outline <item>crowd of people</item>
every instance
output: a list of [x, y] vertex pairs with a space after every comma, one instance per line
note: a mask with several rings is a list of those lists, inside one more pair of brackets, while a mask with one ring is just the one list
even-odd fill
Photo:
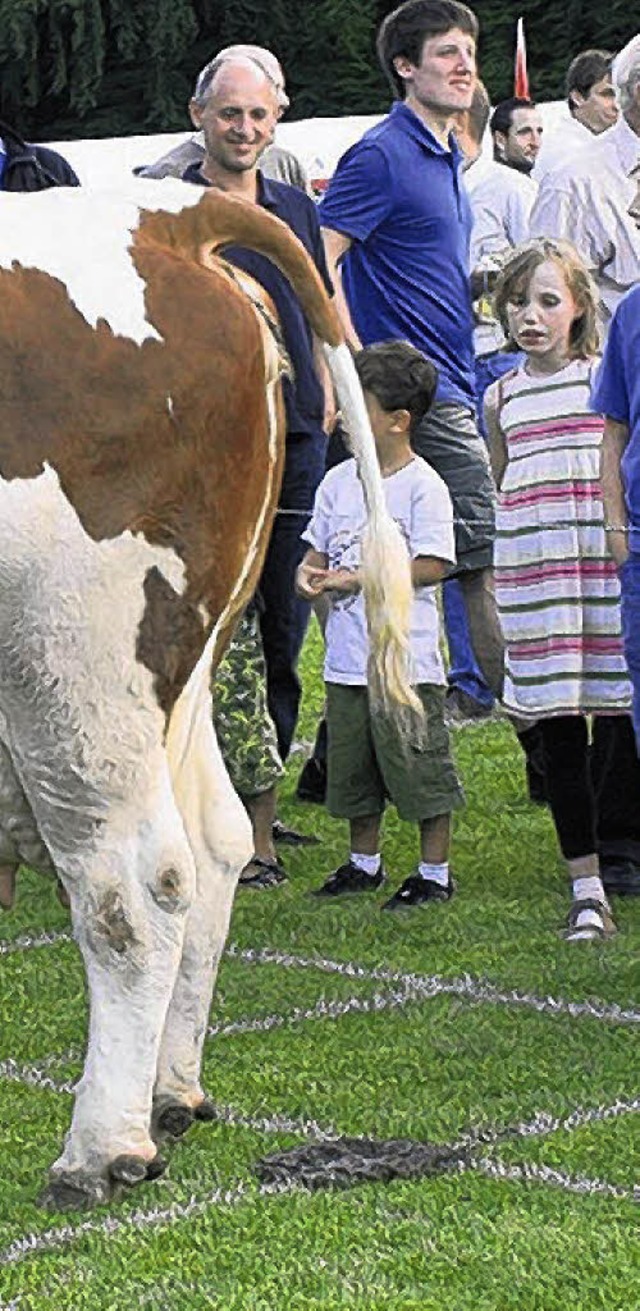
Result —
[[[380, 822], [387, 799], [419, 830], [419, 860], [384, 904], [390, 911], [450, 899], [456, 887], [448, 864], [452, 813], [465, 802], [450, 752], [448, 725], [457, 718], [483, 717], [500, 701], [523, 747], [531, 798], [548, 803], [568, 872], [571, 902], [565, 934], [570, 941], [607, 939], [615, 930], [610, 897], [640, 895], [640, 387], [635, 366], [640, 316], [640, 35], [618, 52], [579, 52], [566, 73], [566, 116], [548, 142], [538, 106], [520, 97], [492, 106], [477, 69], [478, 19], [461, 0], [405, 0], [381, 24], [376, 51], [395, 98], [390, 113], [344, 154], [319, 204], [314, 203], [298, 160], [274, 144], [275, 128], [288, 103], [282, 69], [273, 53], [253, 44], [221, 49], [199, 74], [189, 107], [194, 137], [140, 173], [230, 192], [279, 216], [301, 240], [336, 302], [362, 384], [389, 508], [402, 530], [412, 561], [414, 597], [409, 657], [418, 708], [402, 731], [381, 713], [371, 714], [367, 692], [367, 636], [358, 568], [365, 507], [318, 344], [287, 281], [265, 257], [233, 247], [225, 257], [263, 283], [275, 303], [293, 370], [284, 381], [286, 444], [283, 485], [260, 584], [213, 682], [214, 718], [225, 762], [253, 823], [255, 853], [240, 881], [267, 889], [287, 878], [276, 843], [308, 840], [277, 822], [277, 789], [294, 736], [301, 690], [296, 666], [313, 606], [325, 638], [326, 712], [298, 784], [299, 798], [325, 802], [332, 815], [349, 821], [349, 856], [315, 891], [324, 898], [371, 891], [384, 883]], [[1, 125], [0, 185], [25, 190], [78, 183], [65, 161]], [[443, 666], [436, 592], [441, 582], [450, 670]], [[493, 158], [481, 147], [488, 128]]]

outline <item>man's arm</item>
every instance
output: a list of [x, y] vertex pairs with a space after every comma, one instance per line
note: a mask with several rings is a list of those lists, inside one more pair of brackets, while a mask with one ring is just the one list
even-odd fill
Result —
[[329, 274], [334, 288], [336, 305], [348, 345], [355, 351], [360, 351], [362, 344], [354, 328], [343, 287], [341, 264], [342, 260], [352, 244], [352, 239], [348, 236], [330, 228], [322, 227], [321, 229]]
[[313, 356], [315, 370], [323, 391], [324, 402], [323, 411], [323, 421], [322, 426], [325, 434], [330, 435], [335, 425], [337, 417], [337, 408], [334, 387], [329, 369], [320, 340], [314, 332], [313, 337]]
[[610, 418], [606, 418], [601, 453], [601, 483], [607, 529], [607, 543], [609, 550], [617, 565], [621, 566], [626, 560], [629, 554], [629, 541], [627, 528], [628, 518], [621, 473], [621, 460], [629, 439], [629, 425]]

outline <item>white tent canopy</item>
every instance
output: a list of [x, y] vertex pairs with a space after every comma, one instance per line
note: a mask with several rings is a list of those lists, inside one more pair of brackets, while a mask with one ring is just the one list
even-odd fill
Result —
[[[83, 185], [95, 187], [120, 186], [137, 166], [151, 163], [191, 135], [190, 129], [180, 133], [145, 135], [96, 140], [90, 139], [49, 143], [69, 161]], [[345, 117], [322, 117], [278, 124], [276, 142], [290, 150], [299, 158], [311, 180], [329, 178], [343, 152], [370, 127], [381, 120], [379, 115]], [[545, 131], [551, 132], [557, 129], [567, 111], [561, 102], [551, 102], [541, 105]]]

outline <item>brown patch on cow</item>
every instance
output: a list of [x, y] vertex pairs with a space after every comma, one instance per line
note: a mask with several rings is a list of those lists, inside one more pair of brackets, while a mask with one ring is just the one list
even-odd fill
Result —
[[173, 913], [186, 908], [187, 903], [185, 897], [184, 883], [179, 872], [174, 866], [169, 866], [162, 870], [154, 883], [148, 885], [150, 894], [160, 909]]
[[205, 625], [196, 607], [183, 596], [176, 592], [157, 567], [147, 571], [144, 584], [146, 605], [138, 633], [136, 656], [155, 676], [156, 693], [161, 708], [168, 713], [171, 709], [179, 692], [184, 686], [203, 648], [206, 637]]
[[[149, 542], [172, 548], [185, 563], [186, 589], [182, 607], [168, 595], [171, 589], [148, 576], [147, 607], [140, 630], [139, 657], [155, 673], [158, 699], [167, 713], [177, 698], [213, 624], [220, 618], [242, 573], [258, 519], [263, 512], [269, 465], [269, 419], [265, 389], [265, 364], [260, 325], [243, 292], [220, 270], [193, 262], [193, 208], [183, 214], [145, 216], [134, 239], [133, 259], [146, 284], [147, 317], [164, 340], [138, 343], [115, 335], [103, 320], [94, 330], [70, 301], [65, 285], [42, 271], [17, 266], [0, 272], [0, 474], [5, 478], [34, 478], [47, 460], [57, 470], [62, 487], [88, 534], [97, 541], [120, 536], [126, 529], [143, 533]], [[256, 587], [276, 503], [284, 452], [283, 406], [279, 395], [278, 459], [261, 538], [214, 654], [218, 659], [235, 617]], [[206, 196], [207, 205], [197, 205], [200, 244], [215, 227], [216, 198]], [[171, 614], [180, 630], [169, 657], [160, 658], [159, 644], [166, 639]], [[196, 610], [203, 605], [210, 620], [208, 629], [195, 621]], [[252, 215], [251, 229], [272, 219], [261, 210]]]
[[137, 942], [133, 927], [128, 917], [120, 894], [115, 890], [111, 890], [105, 896], [94, 919], [94, 928], [96, 932], [106, 939], [109, 946], [119, 954], [123, 954]]

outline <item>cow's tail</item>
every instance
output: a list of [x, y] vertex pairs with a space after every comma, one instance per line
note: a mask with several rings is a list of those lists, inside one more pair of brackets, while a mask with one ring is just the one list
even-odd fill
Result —
[[368, 520], [362, 547], [363, 588], [371, 651], [369, 679], [372, 699], [399, 718], [410, 712], [421, 715], [421, 707], [410, 680], [409, 635], [413, 591], [409, 556], [402, 535], [387, 511], [375, 446], [356, 370], [342, 330], [338, 312], [306, 250], [287, 225], [261, 208], [216, 191], [204, 193], [199, 204], [176, 215], [146, 212], [135, 240], [147, 238], [187, 252], [194, 261], [210, 265], [210, 256], [229, 244], [244, 245], [267, 255], [287, 276], [324, 348], [364, 492]]
[[350, 350], [345, 342], [335, 347], [325, 343], [324, 350], [335, 386], [349, 444], [356, 461], [367, 509], [367, 523], [363, 539], [361, 564], [364, 598], [370, 642], [369, 682], [372, 698], [388, 712], [397, 714], [398, 710], [421, 715], [421, 704], [410, 682], [409, 630], [413, 595], [410, 560], [403, 536], [387, 510], [377, 456], [362, 392]]

